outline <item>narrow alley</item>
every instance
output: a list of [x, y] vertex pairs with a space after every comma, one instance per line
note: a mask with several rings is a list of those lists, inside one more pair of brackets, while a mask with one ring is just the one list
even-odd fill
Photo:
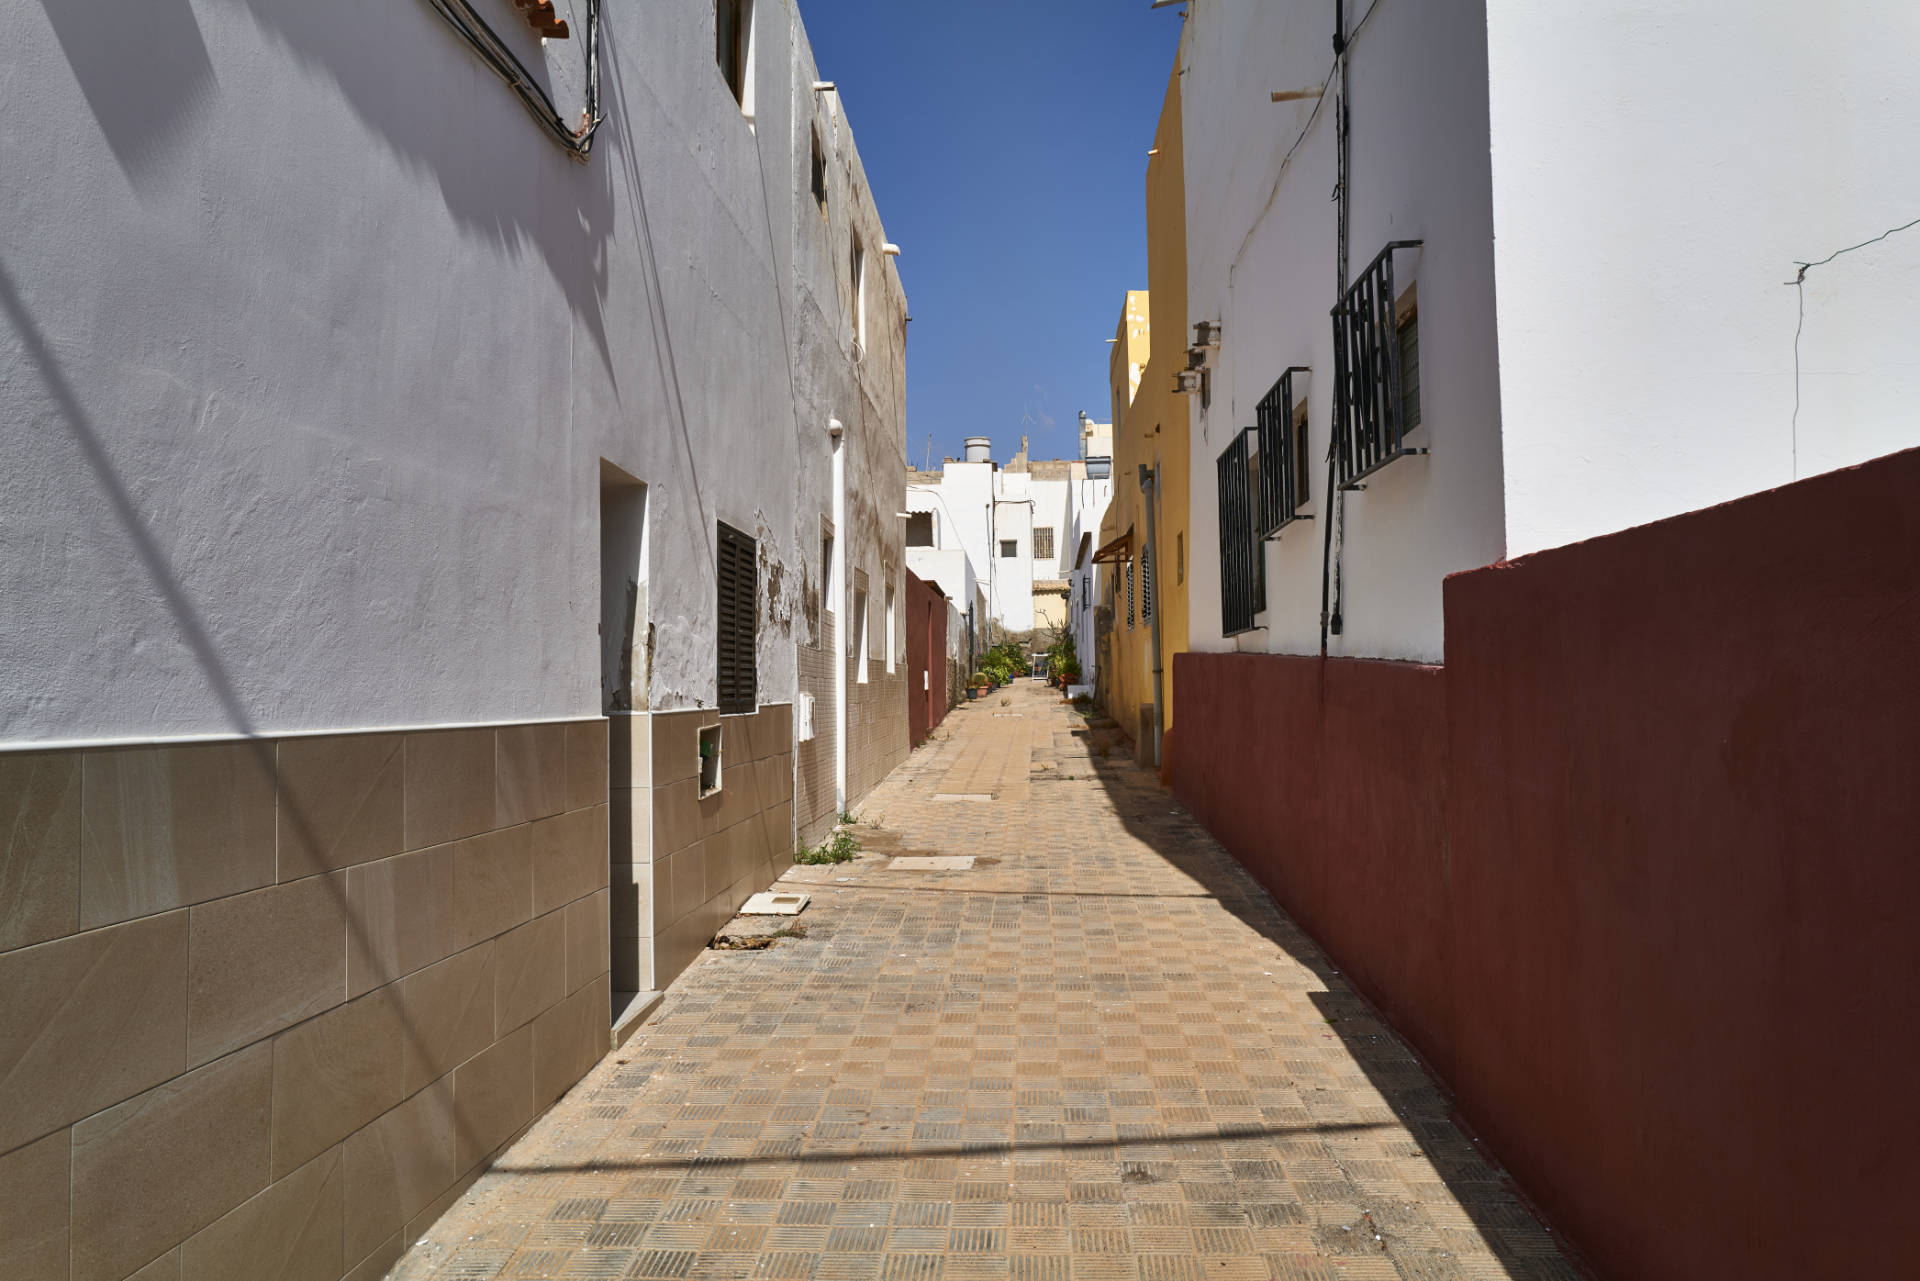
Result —
[[[962, 708], [862, 805], [855, 862], [791, 868], [780, 884], [812, 894], [803, 934], [758, 951], [706, 951], [633, 1039], [585, 1078], [450, 1209], [393, 1273], [400, 1278], [767, 1278], [771, 1281], [1167, 1281], [1364, 1278], [1575, 1278], [1581, 1274], [1449, 1119], [1449, 1103], [1410, 1054], [1257, 884], [1120, 749], [1110, 754], [1052, 689], [1024, 681]], [[895, 856], [972, 856], [969, 871], [890, 870]]]

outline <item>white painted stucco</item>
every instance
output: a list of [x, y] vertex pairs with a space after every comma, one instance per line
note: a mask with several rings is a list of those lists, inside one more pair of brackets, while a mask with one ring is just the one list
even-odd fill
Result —
[[1920, 370], [1914, 302], [1920, 295], [1920, 226], [1807, 273], [1797, 441], [1794, 436], [1797, 267], [1919, 218], [1920, 8], [1907, 0], [1753, 0], [1736, 6], [1604, 0], [1572, 7], [1488, 0], [1487, 15], [1509, 555], [1523, 554], [1705, 506], [1920, 443]]
[[[1446, 574], [1683, 512], [1920, 443], [1920, 360], [1913, 355], [1911, 301], [1920, 287], [1920, 225], [1808, 271], [1796, 388], [1797, 267], [1920, 218], [1920, 171], [1904, 160], [1920, 127], [1920, 9], [1887, 0], [1845, 0], [1817, 11], [1786, 0], [1729, 7], [1613, 0], [1572, 10], [1511, 0], [1379, 0], [1351, 4], [1351, 272], [1359, 274], [1390, 239], [1426, 242], [1398, 259], [1398, 287], [1417, 287], [1423, 424], [1408, 441], [1432, 453], [1393, 462], [1347, 496], [1334, 556], [1344, 632], [1328, 640], [1331, 654], [1425, 660], [1443, 658], [1442, 582]], [[1208, 409], [1193, 396], [1191, 647], [1310, 653], [1319, 647], [1332, 377], [1330, 310], [1336, 300], [1335, 97], [1272, 104], [1269, 97], [1333, 82], [1333, 6], [1320, 0], [1218, 0], [1192, 6], [1182, 41], [1190, 317], [1224, 322]], [[1216, 460], [1287, 365], [1307, 365], [1313, 515], [1265, 545], [1268, 607], [1255, 631], [1229, 639], [1220, 626]]]
[[[714, 526], [723, 520], [761, 538], [760, 702], [795, 697], [795, 625], [817, 560], [829, 412], [851, 425], [861, 532], [849, 549], [874, 580], [898, 571], [905, 302], [891, 258], [868, 253], [867, 346], [855, 368], [844, 271], [848, 218], [885, 243], [838, 103], [825, 103], [789, 0], [757, 0], [752, 124], [717, 73], [707, 0], [606, 6], [602, 126], [589, 164], [569, 159], [425, 4], [366, 0], [104, 0], [12, 6], [0, 69], [0, 219], [0, 597], [1, 743], [491, 722], [600, 712], [599, 482], [602, 458], [647, 485], [651, 707], [713, 705]], [[583, 17], [560, 0], [577, 36], [543, 51], [561, 111], [579, 112]], [[809, 195], [809, 131], [819, 118], [834, 158], [834, 218], [821, 220]], [[508, 4], [481, 6], [535, 66], [544, 55]]]
[[[1311, 653], [1319, 649], [1328, 452], [1333, 398], [1331, 309], [1337, 300], [1334, 100], [1272, 103], [1270, 94], [1325, 84], [1333, 67], [1333, 5], [1221, 0], [1192, 7], [1182, 44], [1189, 317], [1224, 324], [1208, 409], [1190, 396], [1192, 465], [1189, 573], [1191, 648]], [[1410, 441], [1433, 453], [1395, 461], [1346, 498], [1341, 571], [1344, 632], [1328, 641], [1332, 654], [1438, 659], [1443, 646], [1440, 600], [1443, 575], [1489, 562], [1501, 554], [1500, 410], [1494, 349], [1491, 232], [1486, 162], [1485, 41], [1478, 0], [1377, 0], [1378, 14], [1354, 14], [1351, 268], [1358, 274], [1390, 240], [1425, 239], [1425, 251], [1400, 256], [1401, 285], [1417, 284], [1423, 327], [1423, 425]], [[1297, 364], [1314, 370], [1295, 390], [1309, 401], [1310, 521], [1295, 522], [1266, 544], [1267, 602], [1259, 630], [1230, 639], [1222, 635], [1216, 461], [1284, 370]]]

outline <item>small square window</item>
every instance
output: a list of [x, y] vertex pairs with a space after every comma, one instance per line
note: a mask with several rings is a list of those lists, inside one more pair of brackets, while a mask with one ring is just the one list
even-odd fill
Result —
[[1000, 558], [1011, 559], [1018, 557], [1018, 547], [1017, 540], [1000, 540]]

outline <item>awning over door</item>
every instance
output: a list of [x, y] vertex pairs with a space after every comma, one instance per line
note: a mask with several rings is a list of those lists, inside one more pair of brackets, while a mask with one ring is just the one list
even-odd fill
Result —
[[1133, 559], [1133, 546], [1134, 530], [1130, 527], [1126, 533], [1119, 538], [1103, 546], [1093, 557], [1094, 563], [1116, 563]]

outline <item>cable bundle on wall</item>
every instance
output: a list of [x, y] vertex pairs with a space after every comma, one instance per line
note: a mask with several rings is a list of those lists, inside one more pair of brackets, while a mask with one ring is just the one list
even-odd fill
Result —
[[598, 43], [600, 0], [586, 0], [586, 105], [580, 129], [570, 128], [548, 94], [492, 27], [464, 0], [427, 0], [483, 61], [515, 91], [534, 118], [562, 147], [584, 162], [590, 154], [592, 139], [600, 124]]

